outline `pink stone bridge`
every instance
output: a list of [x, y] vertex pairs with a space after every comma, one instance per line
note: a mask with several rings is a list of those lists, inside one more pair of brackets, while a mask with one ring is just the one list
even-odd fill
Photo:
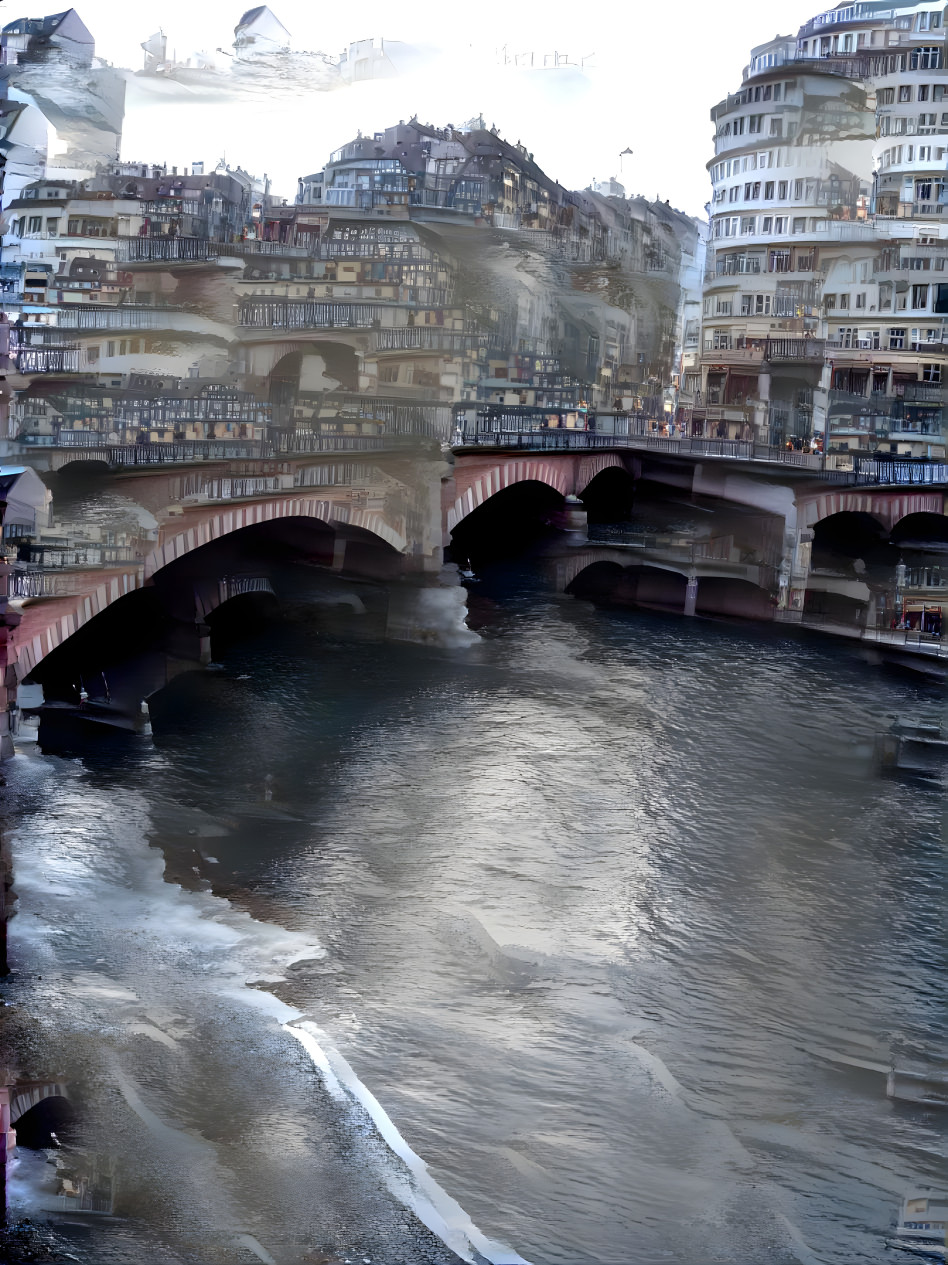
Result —
[[[541, 484], [563, 497], [581, 497], [600, 474], [611, 469], [671, 484], [680, 495], [712, 495], [726, 502], [753, 507], [782, 519], [791, 553], [817, 523], [842, 512], [869, 515], [887, 532], [912, 515], [945, 515], [945, 487], [914, 489], [834, 485], [807, 468], [754, 468], [753, 463], [726, 457], [690, 456], [601, 448], [591, 451], [456, 451], [451, 465], [444, 456], [369, 453], [325, 454], [276, 462], [231, 461], [233, 480], [258, 478], [273, 490], [241, 497], [218, 497], [192, 495], [200, 481], [193, 467], [115, 476], [123, 493], [135, 497], [136, 485], [160, 524], [154, 538], [131, 564], [45, 574], [42, 591], [7, 611], [0, 649], [6, 666], [2, 689], [14, 699], [15, 689], [53, 651], [116, 602], [160, 578], [167, 570], [215, 542], [239, 542], [238, 534], [276, 524], [312, 524], [330, 542], [321, 562], [340, 572], [351, 566], [346, 557], [371, 542], [391, 559], [390, 574], [427, 574], [431, 583], [441, 571], [443, 552], [457, 526], [499, 493], [527, 484]], [[689, 575], [713, 575], [709, 561], [687, 567], [655, 558], [652, 564]], [[560, 578], [562, 588], [576, 579], [584, 554], [578, 553]], [[601, 551], [588, 551], [587, 566], [604, 561]], [[194, 615], [201, 619], [212, 607], [204, 597]], [[10, 750], [9, 733], [0, 733], [5, 752]], [[228, 463], [216, 462], [212, 473], [215, 478]], [[760, 571], [755, 581], [764, 588]]]

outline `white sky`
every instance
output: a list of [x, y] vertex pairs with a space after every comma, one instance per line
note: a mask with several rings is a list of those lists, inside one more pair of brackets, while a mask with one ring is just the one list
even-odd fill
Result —
[[[321, 169], [330, 151], [353, 137], [358, 128], [370, 133], [414, 115], [431, 124], [461, 123], [480, 113], [510, 141], [522, 140], [550, 176], [575, 189], [615, 174], [630, 192], [665, 199], [691, 214], [700, 214], [710, 194], [705, 167], [713, 152], [709, 107], [739, 86], [751, 46], [793, 31], [821, 8], [811, 0], [699, 0], [681, 0], [674, 5], [636, 0], [606, 0], [589, 6], [566, 0], [527, 4], [520, 0], [494, 0], [452, 5], [450, 0], [361, 0], [355, 5], [315, 5], [312, 0], [276, 0], [269, 6], [291, 33], [294, 49], [338, 54], [351, 40], [375, 36], [438, 47], [438, 60], [425, 73], [323, 93], [215, 103], [161, 103], [130, 88], [123, 157], [187, 166], [197, 159], [213, 165], [224, 153], [229, 163], [274, 178], [273, 191], [292, 199], [297, 176]], [[197, 51], [232, 47], [233, 29], [246, 6], [226, 0], [166, 0], [152, 7], [113, 0], [80, 0], [75, 7], [95, 37], [99, 56], [137, 71], [144, 63], [139, 45], [161, 26], [180, 61]], [[497, 66], [495, 51], [505, 44], [509, 51], [566, 52], [575, 61], [592, 53], [584, 78], [555, 71], [522, 72]], [[620, 167], [619, 152], [628, 147], [635, 152]]]

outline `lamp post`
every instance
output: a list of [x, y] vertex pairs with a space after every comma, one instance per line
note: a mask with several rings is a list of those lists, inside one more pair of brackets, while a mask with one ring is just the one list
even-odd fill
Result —
[[903, 618], [904, 590], [906, 586], [907, 569], [901, 557], [895, 569], [896, 585], [896, 618], [897, 626], [901, 626]]

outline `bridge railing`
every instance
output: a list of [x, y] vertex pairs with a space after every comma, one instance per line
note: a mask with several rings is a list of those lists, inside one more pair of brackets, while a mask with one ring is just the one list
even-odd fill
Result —
[[908, 485], [912, 486], [942, 484], [948, 482], [948, 463], [905, 460], [884, 460], [855, 458], [851, 479], [858, 484], [879, 484]]

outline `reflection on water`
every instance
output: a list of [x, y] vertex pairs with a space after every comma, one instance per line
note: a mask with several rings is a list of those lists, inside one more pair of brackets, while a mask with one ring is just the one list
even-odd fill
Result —
[[938, 705], [930, 686], [878, 673], [834, 645], [783, 638], [772, 630], [611, 613], [530, 592], [522, 577], [499, 571], [484, 577], [470, 603], [483, 643], [464, 653], [346, 644], [288, 628], [227, 651], [222, 673], [178, 677], [153, 706], [155, 737], [85, 750], [81, 764], [47, 756], [14, 767], [22, 824], [16, 847], [22, 913], [12, 926], [18, 998], [36, 1018], [40, 1047], [81, 1085], [89, 1134], [123, 1158], [122, 1229], [84, 1231], [84, 1259], [149, 1260], [147, 1242], [198, 1260], [340, 1260], [356, 1251], [387, 1262], [452, 1259], [403, 1207], [432, 1222], [421, 1186], [370, 1125], [371, 1101], [325, 1094], [315, 1063], [283, 1023], [317, 1034], [330, 1081], [347, 1066], [463, 1212], [439, 1212], [459, 1252], [535, 1263], [882, 1260], [882, 1235], [905, 1187], [938, 1179], [945, 1118], [886, 1101], [882, 1077], [826, 1057], [921, 1059], [946, 1049], [945, 861], [939, 830], [942, 790], [879, 777], [872, 743], [891, 715]]

